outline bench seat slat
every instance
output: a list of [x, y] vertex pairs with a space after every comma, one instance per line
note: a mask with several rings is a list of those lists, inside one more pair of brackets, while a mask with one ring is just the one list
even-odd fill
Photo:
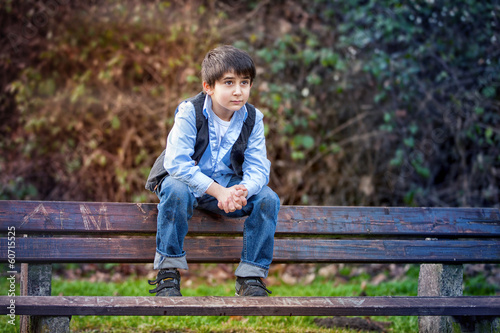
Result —
[[[488, 263], [500, 263], [500, 240], [463, 241], [457, 240], [379, 240], [341, 239], [285, 239], [277, 238], [275, 242], [273, 263], [292, 262], [312, 262], [375, 263], [379, 262], [402, 263], [471, 263], [475, 262]], [[18, 238], [16, 242], [16, 262], [74, 263], [79, 262], [118, 262], [151, 263], [155, 252], [155, 238], [151, 236], [145, 237], [99, 238], [76, 238], [36, 237]], [[187, 258], [189, 262], [227, 263], [239, 261], [242, 245], [242, 238], [199, 237], [195, 238], [187, 237], [183, 248], [187, 251]], [[0, 253], [0, 262], [7, 262], [7, 251]], [[7, 239], [0, 240], [0, 248], [7, 248]]]
[[[484, 296], [474, 297], [470, 296], [452, 297], [405, 297], [401, 296], [391, 297], [270, 297], [266, 298], [248, 297], [219, 297], [215, 296], [197, 297], [116, 297], [96, 296], [92, 297], [84, 296], [21, 296], [15, 298], [16, 315], [53, 315], [60, 316], [77, 315], [176, 316], [219, 316], [223, 315], [272, 316], [384, 316], [436, 316], [451, 315], [458, 316], [463, 315], [500, 316], [500, 298]], [[10, 297], [6, 296], [0, 296], [0, 314], [7, 314]]]
[[[500, 210], [496, 208], [424, 208], [402, 207], [329, 207], [301, 206], [283, 206], [280, 211], [277, 230], [277, 234], [327, 234], [350, 235], [354, 234], [383, 235], [414, 235], [441, 236], [452, 237], [457, 235], [468, 236], [500, 236]], [[71, 202], [29, 201], [0, 201], [0, 230], [4, 231], [11, 226], [16, 226], [17, 233], [33, 233], [48, 230], [52, 233], [87, 233], [97, 232], [120, 233], [156, 233], [156, 223], [157, 209], [155, 204]], [[190, 234], [217, 233], [238, 234], [242, 232], [242, 219], [231, 219], [195, 210], [190, 227]]]

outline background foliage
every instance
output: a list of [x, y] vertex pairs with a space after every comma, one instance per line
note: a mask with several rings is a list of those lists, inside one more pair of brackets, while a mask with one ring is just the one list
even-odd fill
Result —
[[201, 90], [199, 72], [204, 53], [219, 44], [232, 44], [248, 51], [253, 56], [259, 70], [250, 101], [265, 113], [268, 154], [272, 164], [271, 186], [287, 204], [347, 205], [500, 206], [500, 34], [500, 2], [454, 1], [324, 1], [126, 1], [108, 0], [73, 2], [65, 0], [41, 1], [4, 1], [0, 5], [1, 30], [0, 129], [0, 199], [88, 200], [105, 201], [157, 201], [143, 186], [151, 165], [162, 150], [177, 103]]

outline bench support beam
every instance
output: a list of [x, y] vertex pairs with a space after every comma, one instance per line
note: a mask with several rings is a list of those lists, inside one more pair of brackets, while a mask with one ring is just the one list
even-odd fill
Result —
[[[463, 265], [426, 264], [421, 264], [420, 269], [418, 287], [418, 296], [463, 296]], [[453, 318], [448, 316], [436, 316], [432, 317], [428, 316], [421, 316], [419, 319], [419, 332], [431, 333], [454, 332], [453, 327], [457, 325]]]
[[[16, 298], [16, 314], [36, 314], [42, 316], [69, 316], [73, 315], [84, 316], [316, 316], [467, 316], [500, 316], [500, 298], [495, 296], [457, 297], [376, 296], [364, 297], [236, 297], [220, 296], [182, 297], [122, 296], [49, 296], [21, 297]], [[10, 300], [8, 296], [0, 296], [0, 315], [8, 313], [7, 305]]]
[[[23, 264], [21, 275], [23, 279], [22, 283], [23, 287], [20, 289], [28, 296], [51, 296], [52, 264]], [[23, 331], [33, 333], [69, 333], [69, 324], [71, 317], [67, 316], [25, 316], [21, 325]]]

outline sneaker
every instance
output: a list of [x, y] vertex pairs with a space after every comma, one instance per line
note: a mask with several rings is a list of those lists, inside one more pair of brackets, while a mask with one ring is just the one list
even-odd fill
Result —
[[150, 293], [156, 293], [156, 296], [165, 296], [169, 297], [178, 296], [182, 296], [180, 289], [180, 274], [177, 269], [169, 270], [163, 269], [158, 272], [157, 278], [154, 280], [147, 280], [150, 285], [156, 285], [156, 289], [149, 290]]
[[236, 284], [236, 296], [267, 296], [272, 293], [271, 291], [266, 288], [266, 286], [260, 277], [237, 277]]

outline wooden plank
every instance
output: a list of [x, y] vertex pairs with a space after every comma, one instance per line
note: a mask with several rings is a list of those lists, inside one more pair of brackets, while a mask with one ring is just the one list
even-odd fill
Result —
[[[276, 235], [287, 234], [376, 235], [415, 236], [436, 237], [471, 236], [475, 237], [482, 236], [492, 237], [500, 236], [500, 210], [496, 208], [437, 208], [389, 207], [328, 207], [306, 206], [283, 206], [280, 211]], [[52, 233], [76, 232], [85, 233], [156, 233], [156, 219], [157, 213], [156, 204], [68, 202], [29, 201], [0, 201], [0, 229], [4, 232], [11, 226], [15, 226], [18, 233], [34, 233], [48, 230]], [[217, 215], [196, 210], [190, 224], [190, 234], [208, 234], [213, 233], [242, 234], [243, 219], [224, 218]]]
[[[279, 239], [275, 240], [273, 263], [293, 262], [324, 263], [376, 263], [380, 262], [401, 263], [500, 263], [500, 240], [490, 240], [484, 239], [479, 241], [447, 240], [426, 241], [422, 240], [390, 240], [302, 239]], [[145, 237], [93, 238], [76, 238], [36, 237], [18, 238], [16, 242], [16, 262], [42, 263], [112, 262], [152, 263], [155, 250], [155, 238], [151, 236]], [[197, 238], [186, 238], [184, 246], [189, 262], [223, 263], [239, 262], [242, 245], [242, 238], [199, 237]], [[7, 262], [7, 251], [1, 251], [0, 262]], [[3, 238], [0, 241], [0, 248], [7, 248], [7, 239]]]
[[[231, 316], [235, 315], [256, 316], [398, 316], [460, 316], [465, 315], [500, 316], [500, 297], [490, 297], [486, 296], [474, 297], [338, 297], [270, 297], [266, 298], [252, 297], [218, 297], [214, 296], [198, 297], [116, 297], [96, 296], [92, 297], [82, 296], [40, 296], [34, 297], [20, 296], [15, 298], [16, 315], [56, 315], [60, 316], [77, 315], [90, 315], [163, 316]], [[0, 296], [0, 314], [6, 314], [10, 298], [6, 296]]]

